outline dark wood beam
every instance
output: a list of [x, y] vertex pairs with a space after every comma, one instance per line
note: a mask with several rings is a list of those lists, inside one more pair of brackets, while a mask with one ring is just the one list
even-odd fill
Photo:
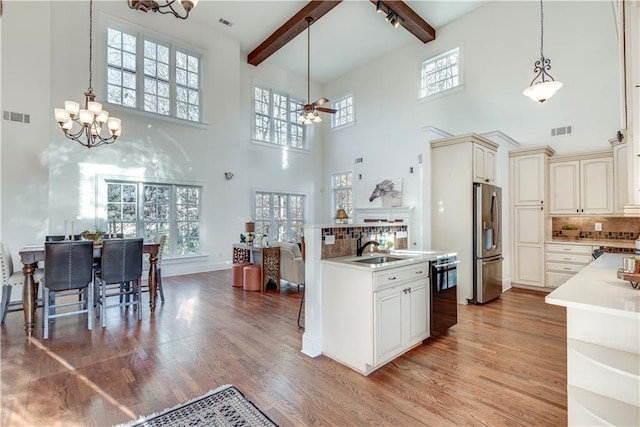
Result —
[[[385, 6], [385, 12], [393, 11], [400, 19], [400, 25], [402, 26], [424, 43], [427, 43], [436, 39], [436, 30], [432, 27], [403, 1], [394, 0], [382, 1], [382, 2]], [[370, 0], [372, 4], [377, 4], [377, 0]]]
[[313, 19], [311, 25], [343, 1], [311, 1], [273, 33], [247, 56], [247, 63], [257, 66], [301, 33], [307, 28], [307, 22], [304, 20], [308, 17]]

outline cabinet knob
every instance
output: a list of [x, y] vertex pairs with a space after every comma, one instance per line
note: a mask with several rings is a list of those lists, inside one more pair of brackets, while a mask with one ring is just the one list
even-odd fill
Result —
[[393, 281], [391, 280], [396, 280], [396, 278], [394, 275], [393, 277], [389, 277], [388, 280]]
[[577, 209], [576, 212], [579, 213], [579, 209]]
[[541, 205], [541, 211], [544, 210], [544, 209]]
[[544, 203], [542, 199], [541, 202], [542, 205]]
[[421, 270], [417, 271], [416, 270], [416, 274], [423, 274], [423, 271]]

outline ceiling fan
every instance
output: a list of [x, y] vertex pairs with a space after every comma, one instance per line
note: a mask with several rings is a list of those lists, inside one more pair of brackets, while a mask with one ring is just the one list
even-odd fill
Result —
[[314, 123], [321, 122], [322, 120], [318, 113], [319, 112], [334, 114], [338, 111], [337, 110], [320, 106], [330, 101], [328, 99], [323, 97], [310, 104], [310, 25], [313, 20], [310, 16], [304, 19], [307, 23], [307, 33], [308, 37], [307, 44], [307, 104], [304, 105], [302, 109], [298, 109], [303, 113], [298, 118], [298, 122], [307, 125]]

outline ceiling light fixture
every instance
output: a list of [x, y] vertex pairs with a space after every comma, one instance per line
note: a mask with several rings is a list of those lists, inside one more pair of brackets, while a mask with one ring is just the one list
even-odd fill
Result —
[[392, 10], [389, 6], [382, 1], [378, 0], [376, 3], [376, 12], [385, 14], [385, 20], [389, 23], [395, 28], [399, 27], [400, 22], [400, 18], [397, 13]]
[[385, 18], [385, 20], [389, 23], [395, 28], [397, 28], [399, 25], [399, 19], [397, 15], [397, 14], [392, 11], [390, 11]]
[[[168, 14], [172, 13], [176, 18], [187, 19], [191, 10], [198, 5], [198, 0], [164, 0], [163, 4], [158, 3], [157, 1], [149, 0], [128, 0], [128, 4], [131, 9], [139, 10], [147, 13], [149, 10], [163, 14]], [[182, 7], [182, 11], [174, 9], [175, 3], [179, 3]]]
[[[89, 148], [112, 143], [121, 135], [121, 119], [113, 117], [109, 118], [109, 113], [102, 109], [102, 105], [95, 101], [95, 95], [92, 90], [92, 0], [89, 1], [89, 84], [87, 92], [84, 93], [85, 97], [85, 106], [82, 110], [77, 102], [69, 101], [65, 101], [65, 109], [57, 108], [54, 110], [55, 118], [66, 137], [79, 143]], [[109, 136], [105, 138], [101, 137], [102, 127], [106, 123], [109, 130]], [[74, 124], [81, 126], [77, 132], [72, 131]]]
[[547, 72], [551, 68], [550, 59], [544, 58], [543, 47], [544, 25], [543, 22], [543, 2], [540, 0], [540, 7], [541, 36], [540, 41], [540, 59], [534, 63], [534, 70], [535, 76], [528, 87], [523, 92], [524, 95], [537, 102], [543, 103], [554, 95], [563, 85], [563, 83], [555, 81], [553, 77]]

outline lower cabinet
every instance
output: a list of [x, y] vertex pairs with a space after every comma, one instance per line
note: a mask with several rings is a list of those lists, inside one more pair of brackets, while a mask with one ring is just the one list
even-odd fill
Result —
[[589, 245], [571, 244], [547, 243], [545, 248], [546, 250], [546, 287], [553, 288], [557, 288], [568, 280], [585, 267], [592, 262], [592, 257], [593, 247]]
[[374, 365], [379, 365], [392, 359], [429, 336], [428, 331], [428, 312], [424, 307], [429, 307], [428, 303], [427, 284], [424, 280], [419, 280], [374, 293], [374, 303], [375, 335], [374, 339], [375, 347]]
[[323, 354], [365, 375], [370, 373], [419, 344], [430, 335], [430, 312], [428, 262], [423, 262], [375, 271], [359, 268], [337, 262], [323, 262], [322, 271], [322, 299], [323, 337], [322, 350]]

